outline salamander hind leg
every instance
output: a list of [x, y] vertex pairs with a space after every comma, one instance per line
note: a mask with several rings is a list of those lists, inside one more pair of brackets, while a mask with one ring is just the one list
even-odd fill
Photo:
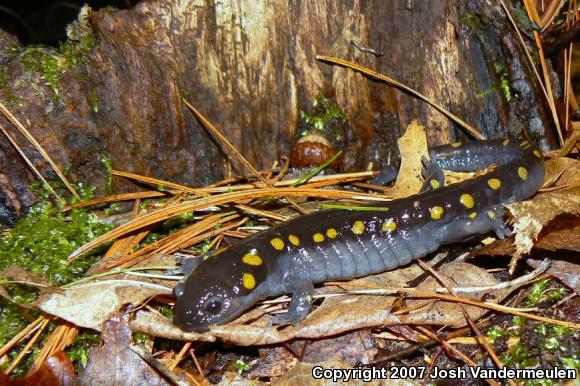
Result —
[[292, 293], [292, 298], [290, 302], [286, 313], [278, 314], [272, 319], [270, 324], [280, 324], [291, 323], [294, 325], [303, 320], [309, 312], [311, 308], [313, 298], [314, 288], [312, 282], [302, 279], [295, 279], [289, 289]]

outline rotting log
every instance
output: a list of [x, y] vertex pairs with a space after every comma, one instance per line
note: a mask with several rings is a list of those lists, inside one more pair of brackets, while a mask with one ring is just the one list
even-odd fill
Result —
[[[343, 167], [349, 170], [385, 164], [389, 149], [397, 155], [395, 140], [414, 117], [427, 126], [431, 144], [447, 142], [465, 135], [452, 122], [426, 104], [392, 87], [370, 80], [357, 73], [316, 61], [315, 55], [322, 54], [345, 58], [389, 76], [432, 98], [488, 136], [520, 135], [524, 129], [529, 137], [541, 139], [543, 148], [554, 146], [550, 116], [538, 84], [513, 29], [498, 3], [445, 0], [432, 2], [392, 0], [368, 1], [318, 0], [313, 2], [232, 0], [214, 2], [192, 1], [142, 1], [130, 10], [104, 9], [96, 12], [85, 8], [68, 31], [69, 40], [60, 51], [21, 46], [14, 38], [0, 32], [0, 99], [24, 123], [71, 179], [97, 188], [97, 194], [105, 194], [107, 170], [101, 159], [108, 156], [114, 168], [194, 186], [208, 183], [224, 177], [228, 161], [218, 145], [181, 102], [184, 96], [225, 134], [257, 168], [266, 168], [289, 151], [301, 132], [300, 111], [305, 111], [317, 93], [337, 101], [349, 117], [351, 128], [349, 135], [333, 138], [345, 152]], [[35, 178], [8, 142], [0, 140], [0, 222], [10, 224], [33, 200], [29, 185]], [[47, 178], [56, 178], [41, 158], [4, 118], [0, 123], [15, 136]], [[114, 178], [113, 191], [136, 190], [130, 182]], [[382, 57], [360, 49], [367, 45]], [[512, 12], [526, 15], [521, 8]], [[234, 168], [243, 173], [234, 159]]]

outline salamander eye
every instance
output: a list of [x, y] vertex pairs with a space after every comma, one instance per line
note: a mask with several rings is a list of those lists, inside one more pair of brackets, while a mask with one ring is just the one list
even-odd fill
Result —
[[218, 297], [214, 296], [207, 300], [205, 304], [204, 309], [209, 313], [215, 315], [219, 313], [222, 309], [222, 302], [220, 297]]

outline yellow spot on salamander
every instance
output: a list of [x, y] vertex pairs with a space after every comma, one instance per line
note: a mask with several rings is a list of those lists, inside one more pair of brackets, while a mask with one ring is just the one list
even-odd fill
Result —
[[490, 219], [495, 219], [496, 217], [496, 216], [495, 212], [491, 211], [487, 211], [487, 214]]
[[477, 217], [478, 213], [474, 211], [475, 212], [471, 212], [469, 215], [469, 216], [471, 219], [475, 219]]
[[259, 256], [253, 253], [246, 253], [243, 257], [242, 259], [245, 264], [253, 266], [260, 266], [263, 262], [262, 258]]
[[391, 219], [386, 220], [382, 225], [382, 231], [385, 232], [392, 232], [396, 230], [397, 226], [397, 225], [394, 219], [391, 218]]
[[353, 224], [352, 228], [352, 232], [357, 235], [359, 235], [363, 233], [365, 229], [364, 223], [361, 221], [357, 221]]
[[325, 238], [324, 237], [321, 233], [315, 233], [313, 236], [313, 238], [314, 242], [318, 243], [323, 242]]
[[460, 202], [467, 208], [473, 208], [475, 202], [473, 196], [469, 194], [465, 193], [460, 196]]
[[327, 237], [328, 237], [332, 239], [336, 238], [337, 234], [337, 231], [333, 228], [329, 228], [326, 232]]
[[501, 186], [501, 182], [500, 180], [495, 178], [492, 178], [488, 180], [488, 184], [490, 188], [496, 190], [500, 188]]
[[438, 189], [440, 186], [440, 182], [436, 179], [432, 179], [430, 182], [431, 187], [434, 189]]
[[542, 152], [536, 149], [534, 149], [533, 152], [534, 156], [536, 156], [538, 158], [543, 158], [543, 156]]
[[288, 238], [289, 242], [295, 246], [298, 246], [300, 243], [300, 241], [298, 237], [294, 235], [289, 235]]
[[283, 240], [280, 238], [273, 238], [270, 242], [271, 244], [274, 248], [275, 249], [279, 251], [283, 250], [285, 245]]
[[254, 289], [256, 285], [256, 281], [254, 276], [250, 273], [248, 273], [244, 272], [242, 278], [242, 284], [244, 287], [245, 288], [249, 290]]
[[452, 147], [457, 148], [461, 146], [462, 146], [462, 142], [455, 142], [451, 144]]
[[524, 147], [528, 145], [530, 143], [526, 140], [525, 140], [520, 143], [520, 147]]
[[431, 208], [430, 207], [431, 218], [435, 220], [437, 220], [441, 218], [444, 212], [444, 211], [443, 207], [439, 206], [435, 206]]
[[504, 139], [503, 142], [503, 146], [507, 146], [509, 144], [510, 140], [508, 139]]
[[528, 172], [526, 168], [520, 166], [519, 168], [518, 166], [518, 176], [524, 181], [526, 181], [528, 177]]

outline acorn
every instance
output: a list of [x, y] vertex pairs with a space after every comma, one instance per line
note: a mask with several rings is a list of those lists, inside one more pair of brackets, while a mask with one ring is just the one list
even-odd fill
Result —
[[[336, 153], [329, 141], [317, 131], [314, 131], [300, 138], [292, 148], [289, 154], [290, 167], [303, 168], [320, 166], [334, 156]], [[338, 162], [335, 162], [330, 166], [336, 169], [338, 166]]]

